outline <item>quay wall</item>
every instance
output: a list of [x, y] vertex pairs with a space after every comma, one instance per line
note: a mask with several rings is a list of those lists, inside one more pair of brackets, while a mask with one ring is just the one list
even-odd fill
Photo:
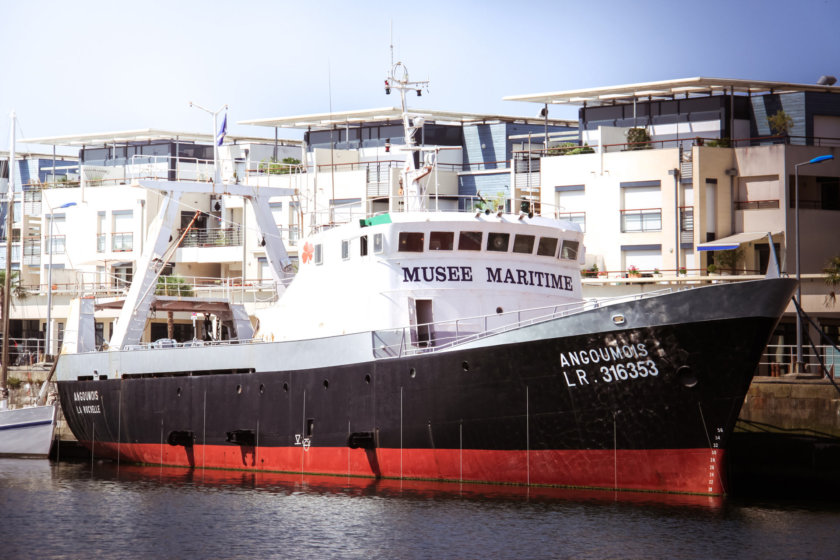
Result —
[[827, 379], [804, 379], [781, 377], [756, 377], [752, 382], [739, 416], [739, 429], [750, 431], [754, 430], [776, 432], [797, 432], [836, 437], [840, 437], [840, 391]]

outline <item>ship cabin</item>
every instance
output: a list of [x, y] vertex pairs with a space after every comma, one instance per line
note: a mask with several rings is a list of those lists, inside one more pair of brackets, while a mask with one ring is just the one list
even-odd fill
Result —
[[412, 343], [421, 346], [438, 346], [463, 334], [480, 332], [544, 315], [546, 308], [581, 304], [580, 268], [585, 259], [580, 228], [572, 223], [542, 217], [478, 211], [474, 213], [423, 212], [387, 213], [321, 231], [303, 240], [299, 272], [276, 306], [259, 313], [258, 336], [265, 340], [294, 340], [391, 329], [409, 329]]

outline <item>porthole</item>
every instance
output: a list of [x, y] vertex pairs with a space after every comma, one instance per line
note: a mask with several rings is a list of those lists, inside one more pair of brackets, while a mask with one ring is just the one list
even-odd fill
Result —
[[178, 387], [176, 391], [177, 397], [180, 397], [182, 392], [182, 391], [181, 387]]
[[366, 374], [364, 380], [366, 384], [370, 384], [371, 380], [371, 378], [370, 374]]
[[329, 385], [329, 381], [325, 379], [323, 381], [323, 385], [324, 389], [328, 389]]
[[462, 363], [462, 367], [463, 371], [468, 372], [470, 368], [469, 364], [467, 361], [463, 361]]
[[284, 392], [288, 392], [288, 383], [283, 382], [283, 388]]
[[410, 368], [409, 373], [409, 374], [411, 378], [415, 378], [416, 376], [416, 372], [415, 368]]
[[261, 395], [264, 394], [265, 390], [264, 384], [260, 384], [259, 388], [259, 392]]
[[499, 307], [496, 308], [496, 313], [498, 314], [502, 314], [503, 312], [503, 308], [499, 306]]
[[241, 394], [242, 392], [242, 387], [241, 385], [237, 385], [236, 388], [236, 392], [237, 394]]

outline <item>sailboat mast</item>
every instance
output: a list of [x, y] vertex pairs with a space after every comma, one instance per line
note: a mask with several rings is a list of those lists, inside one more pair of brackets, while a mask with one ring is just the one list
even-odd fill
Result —
[[11, 124], [9, 162], [9, 178], [7, 196], [6, 237], [5, 273], [2, 306], [2, 351], [0, 367], [0, 404], [5, 404], [8, 392], [7, 383], [9, 356], [9, 307], [11, 279], [12, 234], [15, 181], [15, 134], [16, 116], [13, 111], [10, 115]]

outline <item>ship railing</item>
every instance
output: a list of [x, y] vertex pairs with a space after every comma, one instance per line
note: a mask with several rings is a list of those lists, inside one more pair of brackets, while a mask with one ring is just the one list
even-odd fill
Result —
[[673, 292], [674, 288], [665, 288], [651, 292], [607, 298], [600, 298], [571, 303], [463, 318], [455, 320], [427, 323], [397, 328], [372, 331], [372, 350], [375, 358], [390, 358], [407, 356], [443, 350], [492, 336], [598, 308], [654, 297]]
[[261, 339], [234, 339], [212, 340], [203, 340], [195, 339], [187, 341], [179, 342], [173, 339], [168, 339], [164, 338], [151, 342], [127, 345], [123, 349], [123, 351], [154, 350], [159, 349], [188, 348], [199, 348], [238, 345], [255, 344], [267, 343], [268, 341]]

